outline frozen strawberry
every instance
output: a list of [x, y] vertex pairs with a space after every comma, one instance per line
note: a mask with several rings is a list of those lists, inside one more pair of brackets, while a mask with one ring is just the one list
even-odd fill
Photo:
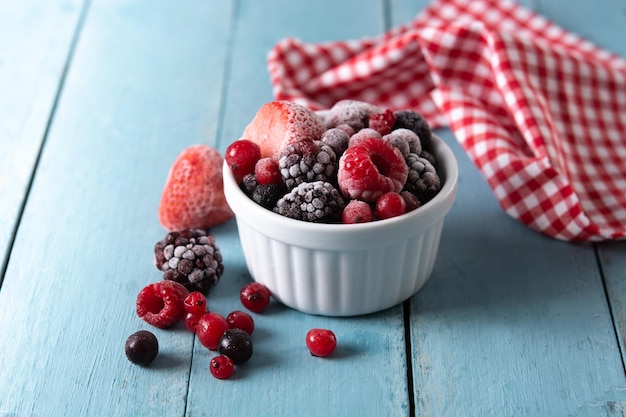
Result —
[[316, 140], [320, 139], [325, 129], [321, 118], [311, 110], [299, 104], [287, 101], [273, 101], [263, 105], [258, 111], [253, 119], [244, 131], [242, 138], [257, 143], [261, 149], [261, 157], [272, 157], [282, 148], [296, 141], [303, 140]]
[[158, 217], [161, 224], [165, 229], [172, 231], [190, 228], [206, 229], [229, 220], [234, 215], [224, 198], [222, 170], [223, 158], [217, 150], [207, 145], [195, 145], [187, 148], [178, 156], [171, 168], [163, 190], [158, 211]]

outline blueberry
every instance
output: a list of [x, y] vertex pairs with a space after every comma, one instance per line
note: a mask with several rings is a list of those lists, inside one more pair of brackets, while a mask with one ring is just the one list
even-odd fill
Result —
[[149, 365], [156, 357], [158, 353], [158, 340], [154, 334], [146, 330], [141, 330], [129, 336], [125, 344], [125, 352], [128, 359], [134, 363], [143, 366]]
[[240, 364], [249, 360], [253, 352], [253, 347], [250, 336], [244, 331], [240, 329], [228, 329], [222, 336], [219, 342], [218, 351], [220, 354], [228, 357], [232, 360], [234, 364]]

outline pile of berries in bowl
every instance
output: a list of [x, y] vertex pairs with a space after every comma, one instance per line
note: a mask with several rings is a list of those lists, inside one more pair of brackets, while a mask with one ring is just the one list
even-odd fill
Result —
[[431, 132], [428, 124], [421, 115], [411, 110], [393, 111], [360, 101], [342, 100], [326, 111], [314, 112], [293, 102], [273, 101], [262, 106], [239, 139], [226, 149], [223, 173], [225, 198], [235, 215], [244, 255], [251, 277], [269, 288], [276, 299], [288, 306], [307, 313], [334, 316], [348, 316], [372, 313], [397, 305], [416, 293], [430, 276], [437, 254], [444, 218], [455, 200], [458, 171], [456, 159], [447, 145]]

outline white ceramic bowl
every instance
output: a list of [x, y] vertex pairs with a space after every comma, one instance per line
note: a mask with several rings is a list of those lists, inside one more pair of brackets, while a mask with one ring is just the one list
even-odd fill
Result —
[[457, 162], [451, 150], [440, 138], [433, 136], [431, 149], [438, 162], [437, 169], [442, 181], [442, 189], [433, 199], [412, 212], [394, 218], [360, 224], [319, 224], [296, 220], [279, 215], [258, 205], [242, 192], [228, 167], [224, 164], [224, 190], [227, 201], [235, 215], [246, 264], [253, 279], [267, 286], [275, 299], [288, 306], [306, 313], [331, 316], [349, 316], [373, 313], [401, 303], [416, 293], [429, 278], [437, 255], [444, 219], [455, 199], [458, 174]]

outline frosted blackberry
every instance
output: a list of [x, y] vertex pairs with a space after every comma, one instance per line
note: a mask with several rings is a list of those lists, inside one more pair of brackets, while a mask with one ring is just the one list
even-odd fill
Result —
[[332, 184], [322, 181], [316, 181], [314, 182], [302, 183], [293, 189], [278, 201], [274, 210], [277, 213], [294, 219], [320, 223], [332, 223], [341, 221], [341, 216], [345, 203], [340, 193]]
[[243, 179], [241, 183], [241, 189], [246, 195], [256, 203], [268, 209], [272, 209], [275, 205], [279, 198], [283, 196], [285, 191], [284, 187], [281, 185], [273, 183], [265, 184], [259, 184], [254, 174], [248, 174]]
[[417, 134], [411, 130], [404, 128], [399, 128], [384, 136], [383, 139], [388, 141], [400, 150], [405, 158], [410, 153], [420, 155], [422, 151], [421, 141]]
[[201, 229], [187, 229], [168, 233], [165, 238], [155, 244], [155, 266], [164, 272], [164, 279], [177, 282], [185, 286], [188, 291], [198, 291], [206, 295], [209, 291], [218, 281], [223, 272], [222, 256], [213, 236]]
[[394, 129], [405, 128], [411, 130], [416, 133], [420, 140], [423, 147], [428, 148], [430, 144], [432, 133], [430, 126], [424, 117], [420, 114], [412, 110], [399, 110], [394, 112], [396, 119], [394, 126]]
[[284, 181], [285, 186], [289, 191], [301, 183], [319, 181], [331, 181], [335, 176], [337, 164], [337, 158], [331, 147], [320, 141], [315, 142], [303, 140], [291, 144], [285, 147], [279, 152], [278, 161], [279, 168]]
[[406, 162], [409, 168], [408, 177], [403, 190], [408, 191], [416, 195], [422, 204], [428, 201], [437, 194], [441, 187], [440, 179], [433, 165], [426, 159], [415, 154], [411, 153], [406, 158]]

